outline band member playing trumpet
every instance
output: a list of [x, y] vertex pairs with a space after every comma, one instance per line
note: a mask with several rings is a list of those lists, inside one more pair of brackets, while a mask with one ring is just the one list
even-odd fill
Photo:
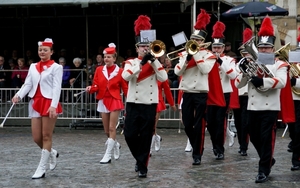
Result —
[[[257, 183], [262, 183], [268, 180], [268, 177], [271, 171], [271, 167], [275, 164], [275, 160], [273, 157], [275, 143], [276, 125], [278, 114], [281, 108], [280, 103], [280, 96], [281, 88], [285, 87], [287, 80], [287, 74], [288, 64], [278, 59], [271, 60], [275, 62], [266, 62], [262, 59], [260, 62], [264, 63], [268, 71], [266, 70], [261, 74], [262, 70], [256, 70], [255, 75], [251, 76], [250, 80], [247, 74], [248, 68], [241, 61], [241, 67], [244, 73], [239, 74], [234, 82], [238, 88], [241, 88], [249, 82], [248, 87], [248, 96], [249, 124], [249, 129], [250, 139], [256, 150], [260, 159], [259, 162], [258, 174], [255, 181]], [[257, 46], [258, 50], [258, 53], [269, 54], [274, 54], [274, 44], [275, 40], [274, 31], [270, 17], [267, 16], [263, 21], [260, 30], [258, 34], [259, 38], [259, 42]], [[259, 64], [259, 62], [257, 61], [253, 63]], [[244, 60], [247, 61], [246, 57]]]
[[206, 26], [210, 20], [210, 15], [202, 8], [201, 11], [197, 18], [197, 21], [194, 27], [195, 29], [194, 33], [191, 35], [190, 39], [195, 41], [199, 44], [200, 48], [199, 47], [198, 52], [193, 55], [187, 53], [185, 50], [180, 57], [179, 62], [175, 67], [175, 74], [182, 77], [180, 82], [179, 89], [183, 91], [182, 116], [182, 120], [185, 127], [185, 131], [188, 137], [193, 148], [192, 156], [193, 158], [193, 165], [200, 165], [204, 147], [205, 125], [201, 122], [205, 117], [206, 104], [207, 102], [209, 88], [208, 83], [208, 74], [213, 67], [216, 60], [215, 56], [209, 51], [201, 46], [202, 46], [207, 35]]
[[[213, 147], [213, 151], [216, 157], [216, 160], [224, 160], [224, 148], [225, 134], [227, 123], [226, 124], [228, 105], [229, 105], [230, 95], [233, 90], [231, 84], [231, 80], [235, 79], [236, 75], [235, 64], [235, 59], [228, 56], [224, 55], [224, 47], [225, 49], [224, 41], [224, 37], [223, 33], [225, 30], [225, 26], [221, 21], [217, 21], [213, 28], [213, 32], [212, 36], [213, 40], [212, 45], [212, 51], [217, 58], [217, 62], [219, 65], [219, 72], [221, 80], [222, 89], [226, 105], [225, 106], [211, 105], [207, 105], [207, 128], [210, 134]], [[216, 82], [220, 80], [215, 80]]]
[[138, 54], [138, 58], [136, 58], [125, 61], [125, 65], [122, 77], [129, 82], [127, 99], [126, 104], [126, 115], [124, 131], [125, 140], [132, 154], [136, 161], [135, 170], [140, 178], [143, 178], [147, 177], [149, 157], [150, 155], [150, 148], [155, 125], [155, 121], [157, 105], [159, 101], [159, 98], [157, 81], [163, 82], [167, 80], [167, 73], [159, 62], [150, 51], [149, 48], [150, 43], [148, 38], [140, 36], [141, 30], [150, 30], [151, 26], [149, 17], [141, 14], [135, 22], [136, 46], [136, 50]]
[[119, 66], [115, 64], [117, 56], [116, 47], [114, 43], [110, 43], [108, 47], [103, 50], [105, 66], [99, 66], [96, 70], [92, 86], [86, 87], [86, 92], [93, 93], [97, 92], [96, 99], [99, 100], [98, 103], [97, 109], [101, 114], [104, 130], [108, 138], [106, 142], [106, 151], [103, 157], [100, 162], [100, 164], [106, 164], [111, 162], [112, 151], [114, 150], [114, 158], [117, 160], [120, 156], [120, 145], [116, 138], [116, 125], [118, 122], [120, 111], [124, 109], [121, 93], [121, 89], [126, 97], [128, 88], [126, 82], [121, 76], [123, 69], [118, 67]]

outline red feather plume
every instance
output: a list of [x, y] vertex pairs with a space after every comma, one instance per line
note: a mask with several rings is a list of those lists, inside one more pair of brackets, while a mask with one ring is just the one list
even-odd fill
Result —
[[219, 21], [217, 21], [213, 27], [212, 39], [213, 38], [224, 38], [223, 32], [225, 31], [225, 24]]
[[[297, 42], [300, 42], [300, 33], [299, 36], [297, 38]], [[300, 27], [299, 26], [298, 31], [300, 31]]]
[[252, 31], [250, 28], [246, 28], [243, 32], [243, 43], [244, 43], [251, 39], [252, 37], [253, 32]]
[[194, 26], [195, 29], [198, 30], [206, 30], [206, 27], [207, 25], [210, 21], [210, 14], [207, 13], [204, 9], [200, 9], [201, 12], [198, 14], [196, 24]]
[[150, 19], [148, 16], [144, 15], [140, 15], [134, 23], [135, 25], [134, 29], [136, 37], [137, 36], [141, 35], [140, 34], [140, 31], [143, 30], [150, 30], [152, 25], [151, 26]]
[[273, 29], [271, 18], [267, 16], [268, 17], [265, 17], [261, 25], [260, 32], [259, 30], [258, 36], [274, 36], [274, 27]]

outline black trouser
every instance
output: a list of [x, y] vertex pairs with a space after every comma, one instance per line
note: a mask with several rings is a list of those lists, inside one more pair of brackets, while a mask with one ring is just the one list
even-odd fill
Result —
[[156, 110], [157, 104], [152, 104], [148, 105], [144, 104], [126, 103], [126, 116], [125, 120], [124, 133], [125, 139], [130, 150], [133, 156], [136, 160], [136, 164], [138, 165], [139, 170], [143, 173], [147, 173], [148, 169], [147, 167], [149, 158], [151, 142], [152, 142], [152, 136], [154, 133]]
[[250, 139], [256, 150], [260, 158], [259, 163], [259, 167], [258, 172], [262, 172], [266, 175], [268, 176], [270, 174], [273, 160], [273, 156], [275, 144], [276, 132], [276, 124], [278, 116], [278, 111], [249, 111], [249, 129]]
[[294, 100], [294, 106], [296, 122], [294, 123], [289, 123], [288, 126], [290, 134], [290, 136], [292, 140], [292, 148], [293, 152], [292, 157], [292, 165], [297, 166], [299, 166], [300, 164], [300, 100]]
[[248, 112], [247, 108], [248, 100], [248, 96], [239, 96], [239, 100], [240, 108], [237, 109], [233, 109], [234, 117], [234, 123], [237, 130], [238, 144], [239, 142], [240, 148], [238, 149], [242, 150], [247, 151], [249, 142], [249, 135], [248, 116]]
[[209, 131], [211, 140], [212, 142], [213, 148], [215, 152], [220, 154], [224, 154], [224, 146], [226, 130], [226, 123], [228, 112], [228, 108], [230, 97], [230, 93], [224, 93], [225, 103], [226, 101], [226, 106], [222, 107], [214, 105], [208, 105], [207, 108], [207, 130]]
[[207, 93], [183, 93], [182, 114], [182, 120], [185, 127], [185, 131], [189, 139], [193, 149], [193, 153], [192, 155], [194, 159], [200, 159], [200, 161], [203, 154], [204, 144], [205, 130], [205, 126], [202, 121], [205, 117], [206, 104], [207, 100]]

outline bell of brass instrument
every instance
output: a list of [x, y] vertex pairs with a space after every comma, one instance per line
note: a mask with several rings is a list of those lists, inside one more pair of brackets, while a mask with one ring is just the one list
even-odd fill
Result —
[[286, 62], [288, 62], [289, 57], [288, 59], [288, 57], [290, 49], [290, 43], [287, 43], [287, 44], [283, 46], [279, 49], [276, 51], [275, 52], [275, 57], [277, 57], [277, 58]]
[[[248, 80], [249, 81], [250, 81], [252, 76], [256, 76], [263, 77], [268, 76], [272, 78], [273, 77], [274, 77], [273, 73], [263, 64], [258, 64], [257, 61], [257, 57], [258, 51], [254, 43], [255, 43], [255, 37], [253, 37], [246, 42], [245, 42], [243, 46], [245, 49], [251, 56], [244, 57], [240, 60], [239, 64], [239, 68], [241, 72], [247, 76]], [[262, 93], [263, 93], [269, 90], [270, 89], [266, 89], [261, 86], [262, 87], [255, 88], [257, 92]], [[241, 67], [241, 63], [242, 64], [246, 67], [246, 71]]]
[[[181, 52], [186, 51], [188, 54], [193, 55], [197, 53], [201, 48], [208, 48], [211, 44], [211, 42], [204, 43], [200, 44], [196, 41], [194, 40], [191, 40], [187, 41], [184, 47], [184, 48], [179, 49], [174, 51], [167, 54], [167, 56], [171, 61], [181, 57], [183, 55], [179, 55], [180, 53]], [[173, 58], [169, 56], [176, 54], [178, 56], [173, 57]]]
[[150, 43], [150, 52], [153, 56], [158, 57], [160, 57], [165, 54], [166, 50], [166, 46], [165, 46], [164, 42], [163, 42], [159, 40], [156, 40]]

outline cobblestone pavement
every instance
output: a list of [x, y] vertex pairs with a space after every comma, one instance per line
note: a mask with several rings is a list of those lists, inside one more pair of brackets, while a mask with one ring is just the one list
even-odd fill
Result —
[[208, 132], [206, 133], [204, 154], [202, 158], [202, 162], [200, 166], [192, 166], [192, 160], [191, 153], [183, 151], [186, 145], [187, 138], [184, 132], [178, 133], [178, 129], [158, 129], [158, 134], [163, 138], [160, 152], [154, 152], [149, 162], [149, 169], [147, 178], [138, 178], [137, 174], [134, 170], [135, 162], [127, 146], [123, 136], [118, 129], [117, 139], [121, 145], [121, 156], [119, 160], [114, 160], [109, 164], [104, 165], [99, 163], [105, 151], [105, 145], [106, 137], [103, 130], [88, 127], [84, 128], [79, 128], [71, 130], [65, 127], [56, 127], [53, 141], [53, 147], [59, 151], [58, 166], [54, 171], [47, 170], [45, 179], [32, 180], [31, 177], [35, 171], [39, 162], [41, 150], [36, 146], [31, 137], [30, 127], [6, 127], [0, 130], [0, 149], [1, 153], [0, 157], [1, 161], [0, 172], [0, 187], [57, 187], [61, 188], [70, 187], [74, 188], [81, 187], [87, 188], [96, 187], [173, 187], [179, 188], [188, 187], [203, 187], [207, 188], [230, 187], [252, 187], [282, 187], [287, 188], [300, 186], [300, 171], [291, 172], [291, 153], [287, 152], [287, 146], [290, 140], [287, 133], [284, 138], [281, 137], [283, 129], [277, 131], [275, 154], [276, 163], [273, 167], [269, 181], [262, 184], [257, 184], [254, 182], [258, 167], [258, 157], [252, 144], [249, 145], [248, 156], [244, 157], [238, 154], [238, 148], [237, 137], [233, 147], [228, 147], [228, 140], [226, 143], [225, 160], [221, 161], [216, 161], [211, 148], [211, 143]]

